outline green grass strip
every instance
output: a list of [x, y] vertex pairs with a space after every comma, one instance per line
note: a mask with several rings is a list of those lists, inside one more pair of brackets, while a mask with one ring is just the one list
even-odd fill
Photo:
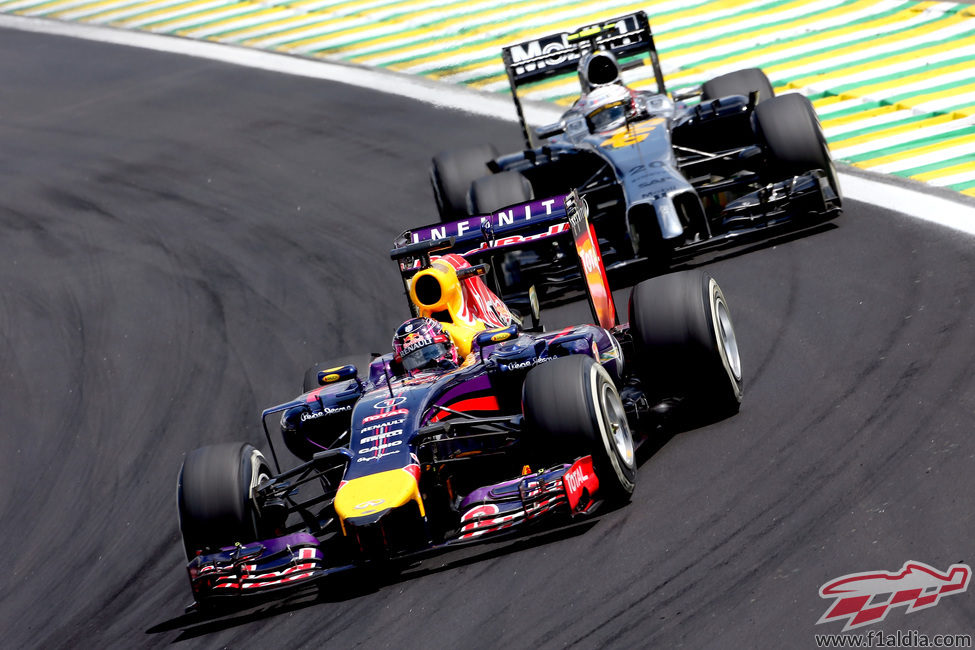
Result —
[[964, 182], [962, 183], [954, 184], [947, 186], [951, 189], [959, 191], [964, 191], [970, 189], [975, 188], [975, 180]]
[[[309, 22], [296, 27], [293, 25], [284, 25], [277, 27], [271, 31], [257, 35], [244, 35], [243, 37], [229, 40], [226, 42], [237, 42], [254, 38], [262, 38], [271, 37], [276, 34], [298, 28], [310, 28], [315, 26], [316, 22]], [[229, 28], [225, 30], [211, 34], [207, 37], [213, 39], [219, 38], [225, 35], [245, 30], [250, 30], [266, 26], [266, 22], [246, 27]], [[295, 13], [289, 18], [299, 18], [314, 15], [314, 11], [308, 14], [303, 14]], [[287, 18], [269, 18], [267, 23], [275, 22], [279, 20], [284, 20]], [[279, 5], [273, 8], [290, 9], [289, 5]]]
[[915, 115], [891, 122], [882, 123], [869, 126], [853, 131], [840, 134], [829, 138], [830, 144], [835, 144], [853, 138], [862, 136], [892, 128], [903, 126], [912, 123], [931, 119], [935, 114], [930, 114]]
[[[512, 35], [521, 31], [525, 28], [514, 28], [503, 34], [493, 33], [465, 43], [463, 48], [486, 44], [503, 37]], [[402, 49], [404, 44], [384, 45], [371, 50], [361, 51], [346, 59], [354, 61], [360, 57], [372, 56]], [[430, 56], [430, 52], [421, 54], [409, 55], [381, 64], [385, 66], [389, 66], [409, 63], [418, 59]], [[500, 47], [498, 53], [485, 57], [466, 60], [463, 65], [482, 64], [500, 58]], [[651, 23], [651, 29], [653, 21], [677, 13], [685, 11], [687, 7], [680, 8], [654, 14]], [[506, 17], [484, 25], [502, 25], [510, 21], [512, 17]], [[794, 0], [774, 0], [768, 5], [776, 5]], [[730, 17], [749, 13], [749, 11], [743, 11]], [[330, 46], [325, 46], [315, 52], [327, 50]], [[416, 39], [411, 45], [427, 39]], [[752, 11], [764, 9], [765, 5], [760, 8], [753, 8]], [[355, 44], [347, 44], [338, 49], [345, 48]], [[659, 33], [655, 32], [655, 36], [659, 38]], [[703, 1], [702, 6], [708, 3]]]
[[[769, 60], [762, 62], [762, 67], [767, 67], [797, 62], [835, 51], [836, 46], [828, 46], [819, 49], [792, 56]], [[886, 40], [894, 40], [900, 34], [926, 26], [938, 20], [943, 20], [957, 13], [958, 7], [942, 14], [932, 16], [929, 20], [909, 25], [883, 34], [882, 38]], [[829, 39], [829, 33], [839, 29], [844, 29], [850, 26], [879, 20], [904, 11], [903, 6], [880, 14], [876, 14], [822, 31], [818, 35]], [[867, 35], [848, 41], [841, 46], [843, 49], [878, 40], [878, 35]], [[737, 52], [723, 54], [695, 62], [694, 66], [705, 63], [724, 60], [728, 57], [747, 51], [747, 47]], [[814, 72], [806, 73], [802, 76], [843, 70], [849, 67], [850, 63], [842, 63], [835, 66]], [[878, 60], [894, 56], [900, 52], [877, 55], [868, 60]], [[809, 34], [802, 35], [785, 41], [777, 41], [776, 44], [786, 43], [804, 38], [808, 38]], [[838, 94], [835, 90], [831, 89], [823, 95]], [[695, 85], [693, 81], [674, 88]], [[950, 42], [960, 37], [953, 37], [940, 42]], [[856, 87], [862, 84], [850, 84], [850, 87]], [[861, 64], [867, 60], [861, 60], [856, 63]], [[959, 62], [959, 58], [952, 61]], [[967, 60], [964, 56], [961, 60]]]
[[[762, 67], [791, 63], [799, 61], [835, 51], [836, 46], [827, 46], [820, 49], [762, 62]], [[827, 29], [817, 34], [824, 39], [833, 31], [846, 28], [853, 25], [871, 22], [904, 10], [904, 6], [881, 14], [877, 14]], [[749, 51], [752, 47], [744, 44], [740, 50], [724, 53], [699, 60], [684, 68], [701, 66], [709, 63], [726, 61], [730, 57]], [[893, 39], [897, 34], [912, 30], [937, 20], [945, 19], [942, 14], [920, 24], [915, 24], [884, 34], [884, 39]], [[859, 44], [878, 40], [876, 35], [869, 35], [844, 43], [843, 48], [853, 47]], [[776, 41], [776, 45], [785, 44], [809, 38], [810, 34], [804, 33], [784, 40]], [[843, 63], [828, 69], [833, 71], [848, 68], [850, 63]], [[894, 55], [892, 54], [883, 54], [875, 56], [870, 60], [880, 60]], [[661, 52], [661, 59], [673, 51], [665, 50]], [[822, 70], [815, 73], [804, 73], [804, 76], [822, 73]], [[687, 82], [684, 86], [692, 86], [697, 84]], [[949, 42], [955, 39], [945, 39]], [[674, 89], [682, 87], [675, 85]], [[723, 34], [722, 39], [728, 36]], [[861, 60], [858, 64], [865, 62]]]
[[810, 101], [814, 101], [828, 97], [829, 93], [825, 92], [820, 92], [808, 95], [806, 96]]
[[958, 111], [966, 110], [971, 111], [973, 108], [972, 102], [968, 101], [950, 107], [939, 109], [933, 112], [936, 114], [949, 114]]
[[[267, 7], [259, 6], [257, 7], [252, 7], [244, 10], [239, 13], [230, 15], [226, 15], [222, 17], [205, 20], [201, 22], [186, 26], [179, 26], [176, 31], [192, 30], [218, 23], [223, 21], [241, 18], [264, 10]], [[170, 31], [166, 33], [175, 33]]]
[[[917, 66], [912, 68], [902, 70], [878, 77], [871, 78], [870, 84], [884, 83], [898, 81], [909, 76], [923, 72], [933, 72], [939, 69], [949, 67], [963, 63], [971, 63], [972, 59], [970, 55], [968, 55], [930, 64], [919, 61]], [[840, 95], [857, 89], [863, 86], [864, 82], [852, 82], [830, 88], [828, 93], [832, 95]]]
[[921, 90], [903, 93], [886, 98], [882, 101], [894, 104], [909, 99], [922, 97], [926, 95], [940, 92], [950, 90], [975, 83], [975, 76], [956, 82], [950, 82]]
[[955, 131], [930, 136], [893, 146], [875, 150], [860, 154], [842, 158], [847, 162], [855, 163], [904, 152], [909, 150], [922, 148], [926, 146], [939, 143], [953, 138], [975, 134], [975, 126], [967, 126]]
[[[835, 52], [837, 46], [827, 46], [822, 48], [790, 56], [764, 61], [761, 66], [768, 67], [797, 62], [824, 54]], [[882, 38], [887, 41], [896, 41], [899, 34], [914, 30], [940, 20], [946, 20], [958, 10], [953, 10], [924, 22], [912, 24], [883, 34]], [[874, 42], [878, 41], [878, 36], [872, 34], [846, 42], [842, 45], [843, 49], [851, 48], [864, 43]], [[868, 62], [882, 60], [910, 50], [898, 50], [898, 51], [879, 54], [866, 59], [860, 59], [856, 61], [856, 65], [861, 65]], [[872, 16], [868, 18], [835, 27], [820, 33], [824, 39], [828, 38], [829, 32], [858, 24], [875, 20], [884, 16]], [[845, 62], [834, 66], [803, 74], [805, 76], [843, 70], [850, 67], [851, 63]], [[695, 62], [694, 67], [707, 63], [723, 61], [737, 53], [725, 53]], [[960, 35], [927, 44], [927, 46], [949, 43], [963, 37]], [[807, 38], [810, 34], [805, 34], [783, 41], [776, 41], [777, 45]], [[740, 52], [747, 51], [749, 47], [745, 47]]]
[[878, 108], [887, 107], [893, 108], [887, 102], [876, 100], [872, 100], [859, 104], [834, 112], [828, 112], [828, 107], [825, 107], [822, 114], [822, 119], [827, 120], [836, 119]]
[[[430, 16], [426, 23], [413, 24], [398, 31], [385, 34], [377, 38], [387, 38], [414, 30], [431, 28], [446, 21], [469, 16], [477, 16], [483, 12], [477, 9], [468, 10], [446, 15], [439, 11]], [[537, 4], [534, 0], [519, 0], [504, 6], [506, 7], [530, 7], [536, 10], [518, 14], [517, 18], [546, 12], [556, 8], [578, 4], [577, 0], [565, 0], [556, 5], [543, 8], [535, 8]], [[350, 47], [358, 43], [374, 41], [377, 37], [362, 37], [364, 38], [346, 42], [340, 45], [328, 46], [308, 52], [315, 53], [330, 49], [340, 51], [344, 48]], [[413, 11], [382, 18], [384, 22], [406, 17], [413, 17], [422, 12]], [[331, 32], [327, 31], [320, 34], [309, 34], [278, 45], [286, 45], [295, 42], [326, 35]], [[492, 25], [509, 21], [513, 18], [509, 16], [502, 20], [481, 23], [477, 25]], [[465, 6], [470, 3], [462, 1], [446, 5], [438, 9], [457, 6]], [[421, 40], [429, 40], [429, 35], [427, 38]]]
[[[929, 42], [919, 45], [914, 48], [885, 53], [857, 61], [857, 66], [869, 62], [878, 61], [899, 55], [921, 47], [932, 47], [940, 45], [951, 45], [956, 41], [975, 34], [975, 30], [934, 42]], [[828, 52], [834, 48], [823, 48], [823, 49], [805, 53], [801, 55], [762, 62], [762, 67], [772, 66], [799, 61]], [[833, 113], [827, 113], [827, 120], [886, 105], [888, 101], [882, 102], [870, 102]], [[841, 71], [849, 67], [850, 63], [842, 63], [830, 67], [804, 73], [803, 76], [822, 75]], [[894, 40], [898, 34], [927, 25], [936, 20], [943, 20], [944, 15], [921, 24], [915, 24], [883, 35], [885, 39]], [[877, 36], [867, 36], [844, 44], [844, 48], [867, 42], [876, 40]], [[695, 66], [714, 61], [720, 61], [726, 57], [723, 55], [696, 62]], [[951, 65], [969, 61], [971, 57], [960, 57], [951, 60]], [[675, 90], [696, 85], [693, 81], [673, 86]], [[834, 96], [840, 94], [831, 88], [820, 95], [822, 96]], [[895, 78], [912, 73], [906, 71], [892, 76]], [[927, 67], [920, 64], [914, 71], [921, 71]], [[952, 15], [958, 11], [957, 7], [945, 15]], [[850, 84], [849, 88], [864, 85], [862, 81], [860, 84]], [[788, 79], [779, 83], [789, 83]], [[912, 96], [908, 92], [906, 96]], [[819, 93], [815, 98], [819, 99]]]
[[51, 14], [63, 11], [73, 11], [85, 5], [78, 5], [67, 7], [58, 5], [45, 8], [45, 5], [55, 5], [54, 1], [46, 0], [27, 7], [21, 7], [16, 10], [14, 14], [24, 15], [28, 11], [32, 12], [30, 16], [35, 18], [47, 16]]
[[[89, 5], [97, 3], [100, 0], [90, 0], [87, 2], [81, 3], [70, 7], [58, 6], [33, 14], [32, 17], [40, 17], [64, 11], [77, 11]], [[58, 0], [46, 0], [27, 7], [22, 7], [15, 12], [20, 13], [27, 10], [35, 11], [44, 5], [52, 4]], [[122, 9], [131, 8], [140, 4], [139, 2], [128, 3], [111, 9], [104, 9], [91, 15], [97, 15], [109, 11], [114, 11], [118, 9]], [[75, 22], [80, 19], [74, 19], [70, 22]], [[63, 19], [54, 18], [58, 20], [65, 20]], [[85, 19], [89, 18], [86, 15]]]
[[[152, 25], [157, 25], [162, 23], [180, 19], [230, 6], [239, 4], [235, 1], [232, 0], [220, 5], [209, 7], [203, 10], [190, 10], [184, 13], [157, 19], [140, 25], [134, 29], [144, 30], [151, 29]], [[124, 20], [129, 21], [137, 18], [140, 14], [126, 17]], [[153, 13], [151, 12], [143, 12], [146, 13]], [[158, 9], [154, 11], [160, 11]]]
[[975, 151], [971, 154], [967, 154], [944, 160], [903, 170], [896, 173], [897, 175], [907, 177], [948, 168], [960, 164], [971, 162], [975, 162]]
[[[662, 58], [690, 47], [695, 47], [723, 40], [734, 34], [755, 33], [756, 28], [747, 28], [730, 33], [726, 33], [697, 41], [693, 43], [672, 48], [663, 47], [658, 50]], [[793, 17], [763, 26], [761, 30], [770, 29], [775, 26], [807, 18], [813, 14], [808, 14], [800, 18]], [[795, 0], [778, 0], [762, 7], [759, 11], [766, 11], [777, 6], [792, 4]], [[467, 83], [477, 83], [493, 77], [497, 74], [486, 73], [467, 80]], [[453, 67], [446, 66], [442, 68], [430, 70], [425, 74], [449, 74]], [[491, 57], [464, 62], [464, 65], [480, 64], [491, 61]], [[846, 0], [845, 4], [849, 4], [858, 0]], [[807, 37], [809, 34], [805, 34], [794, 38]], [[743, 12], [744, 17], [753, 12]], [[748, 50], [746, 46], [742, 46], [742, 51]], [[732, 56], [728, 54], [721, 57]], [[686, 26], [681, 29], [689, 28]]]
[[[191, 0], [181, 0], [165, 6], [143, 7], [137, 6], [143, 3], [136, 3], [114, 7], [106, 7], [94, 13], [88, 15], [75, 22], [87, 22], [104, 15], [130, 10], [136, 9], [136, 13], [127, 13], [111, 21], [109, 25], [118, 26], [120, 21], [124, 21], [135, 20], [139, 17], [152, 13], [158, 13], [176, 8], [190, 1]], [[145, 29], [146, 26], [133, 27], [131, 28], [123, 26], [123, 28], [137, 30]], [[184, 15], [191, 15], [195, 12], [190, 11]], [[227, 4], [237, 4], [232, 1]], [[157, 20], [155, 23], [161, 22]]]
[[11, 0], [8, 2], [0, 2], [0, 11], [7, 13], [20, 14], [26, 11], [31, 10], [44, 5], [51, 4], [56, 0], [38, 0], [38, 1], [28, 5], [23, 5], [14, 10], [3, 10], [3, 5], [16, 3], [18, 0]]
[[[360, 12], [333, 16], [329, 14], [329, 7], [322, 7], [322, 8], [294, 14], [294, 17], [321, 15], [324, 22], [335, 22], [333, 21], [359, 16]], [[380, 20], [383, 22], [408, 17], [414, 16], [418, 13], [424, 12], [412, 11], [405, 11], [398, 13], [385, 16]], [[326, 30], [317, 34], [297, 38], [294, 40], [302, 40], [320, 35], [323, 36], [336, 31], [343, 31], [354, 28], [347, 27], [345, 28], [337, 28]], [[280, 29], [262, 34], [258, 38], [264, 38], [271, 37], [275, 34], [286, 32], [295, 28], [288, 26], [282, 26]], [[468, 3], [464, 1], [460, 0], [459, 1], [438, 6], [435, 10], [445, 10], [451, 7], [462, 6]], [[211, 37], [217, 37], [240, 30], [234, 29], [228, 29], [228, 30], [211, 35]], [[275, 7], [291, 9], [297, 12], [302, 11], [293, 9], [290, 4], [282, 4]], [[378, 8], [396, 4], [396, 2], [390, 2], [364, 11], [369, 11]], [[299, 26], [301, 27], [314, 28], [317, 24], [314, 22]], [[366, 29], [375, 25], [364, 24], [359, 28]], [[278, 45], [284, 45], [293, 41], [288, 41]], [[474, 12], [467, 12], [466, 16]], [[428, 26], [425, 23], [423, 27]]]

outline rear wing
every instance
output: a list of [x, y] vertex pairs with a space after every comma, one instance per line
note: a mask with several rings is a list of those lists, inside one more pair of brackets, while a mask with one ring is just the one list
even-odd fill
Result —
[[447, 249], [437, 248], [461, 255], [468, 259], [477, 258], [481, 251], [522, 245], [529, 242], [547, 238], [569, 231], [566, 196], [556, 196], [507, 207], [490, 214], [475, 216], [452, 222], [433, 224], [405, 231], [397, 241], [395, 253], [399, 251], [394, 259], [403, 256], [402, 249], [412, 244], [453, 238], [453, 244]]
[[[653, 66], [657, 85], [660, 92], [665, 93], [664, 80], [647, 15], [643, 10], [579, 28], [572, 32], [562, 32], [508, 46], [502, 48], [502, 56], [527, 148], [534, 149], [531, 134], [526, 124], [520, 98], [517, 91], [519, 86], [539, 81], [575, 70], [579, 61], [586, 53], [601, 50], [609, 51], [619, 60], [629, 57], [644, 55], [650, 59]], [[624, 66], [624, 70], [644, 64], [644, 58]]]
[[556, 238], [572, 240], [577, 254], [578, 270], [585, 283], [594, 322], [608, 330], [617, 324], [615, 307], [594, 230], [588, 220], [588, 204], [574, 191], [570, 194], [514, 205], [490, 214], [475, 216], [448, 223], [433, 224], [405, 231], [395, 242], [389, 256], [397, 262], [408, 293], [410, 278], [420, 269], [430, 264], [429, 254], [435, 252], [460, 254], [474, 266], [499, 253], [531, 247]]

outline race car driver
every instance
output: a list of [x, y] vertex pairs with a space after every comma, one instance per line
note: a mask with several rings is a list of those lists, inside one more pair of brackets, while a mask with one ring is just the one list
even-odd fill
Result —
[[459, 366], [458, 351], [449, 335], [437, 321], [429, 318], [414, 318], [405, 322], [397, 329], [393, 338], [394, 361], [409, 375], [437, 369], [453, 369]]
[[597, 50], [584, 56], [580, 63], [578, 72], [582, 94], [574, 104], [572, 109], [584, 115], [590, 132], [599, 133], [611, 131], [625, 125], [627, 118], [633, 119], [637, 113], [636, 99], [637, 93], [623, 84], [620, 74], [620, 67], [614, 55], [610, 52]]

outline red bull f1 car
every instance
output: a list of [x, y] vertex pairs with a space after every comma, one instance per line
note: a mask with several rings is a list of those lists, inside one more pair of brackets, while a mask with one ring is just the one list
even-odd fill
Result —
[[[390, 255], [400, 266], [413, 318], [398, 330], [394, 352], [375, 357], [368, 366], [319, 364], [310, 369], [302, 394], [261, 414], [271, 459], [246, 442], [212, 445], [188, 453], [178, 479], [178, 512], [190, 583], [198, 606], [206, 606], [310, 583], [332, 573], [391, 562], [592, 514], [604, 502], [620, 504], [629, 500], [637, 478], [636, 445], [665, 406], [722, 419], [737, 412], [742, 396], [741, 362], [727, 302], [715, 279], [700, 269], [660, 276], [636, 285], [629, 299], [629, 322], [620, 325], [584, 202], [572, 193], [559, 199], [559, 210], [576, 255], [577, 271], [585, 280], [594, 323], [543, 331], [536, 310], [530, 325], [514, 314], [488, 285], [489, 268], [443, 250], [457, 244], [451, 238], [400, 242]], [[428, 367], [406, 364], [412, 353], [448, 341], [455, 354]], [[299, 463], [282, 469], [273, 441], [279, 434]], [[424, 329], [411, 329], [413, 320], [430, 323], [431, 340]]]
[[[502, 55], [525, 141], [523, 151], [502, 155], [490, 144], [442, 152], [433, 157], [430, 177], [440, 217], [437, 233], [461, 237], [468, 218], [494, 214], [496, 222], [504, 208], [577, 190], [591, 207], [591, 218], [609, 270], [645, 259], [661, 270], [704, 250], [764, 235], [779, 226], [807, 227], [839, 215], [843, 198], [830, 153], [811, 102], [799, 94], [776, 95], [761, 69], [740, 70], [708, 80], [698, 91], [675, 97], [667, 92], [647, 15], [642, 11], [567, 32], [553, 34], [503, 48]], [[532, 130], [525, 122], [518, 88], [566, 76], [577, 71], [582, 95], [555, 123]], [[543, 287], [575, 280], [573, 264], [565, 249], [539, 241], [530, 254], [507, 255], [504, 279], [518, 284], [524, 275]], [[622, 71], [636, 70], [656, 88], [636, 91], [622, 84]], [[530, 233], [542, 241], [549, 235], [544, 227]], [[693, 106], [686, 101], [699, 94], [701, 100]], [[514, 219], [528, 218], [516, 209]]]

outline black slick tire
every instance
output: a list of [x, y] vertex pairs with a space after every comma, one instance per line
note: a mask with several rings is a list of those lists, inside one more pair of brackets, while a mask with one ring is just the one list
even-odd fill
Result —
[[473, 181], [469, 190], [467, 208], [470, 215], [479, 215], [488, 214], [508, 206], [529, 201], [535, 198], [531, 184], [522, 174], [512, 171], [507, 171], [479, 178]]
[[833, 190], [841, 200], [842, 195], [834, 164], [825, 138], [811, 102], [806, 97], [796, 94], [787, 94], [757, 105], [754, 115], [756, 132], [768, 159], [766, 172], [770, 181], [781, 180], [815, 169], [823, 169]]
[[759, 104], [775, 97], [773, 88], [768, 78], [762, 70], [757, 68], [748, 68], [721, 75], [710, 80], [702, 85], [701, 102], [733, 95], [747, 96], [753, 91], [759, 91]]
[[469, 216], [467, 210], [467, 194], [473, 181], [491, 172], [488, 162], [498, 157], [497, 149], [492, 144], [483, 144], [456, 150], [442, 151], [433, 157], [430, 175], [431, 183], [441, 222], [447, 222], [456, 220]]
[[712, 420], [737, 413], [742, 399], [742, 376], [739, 350], [727, 303], [719, 286], [709, 273], [696, 269], [660, 276], [640, 283], [632, 290], [629, 306], [629, 320], [637, 356], [638, 371], [647, 392], [654, 398], [682, 397], [689, 399], [696, 413]]
[[266, 460], [257, 449], [246, 443], [237, 442], [212, 445], [196, 449], [187, 454], [179, 475], [177, 500], [180, 527], [187, 559], [191, 559], [198, 552], [211, 553], [223, 547], [256, 541], [259, 537], [259, 515], [253, 499], [253, 489], [272, 474]]
[[558, 462], [568, 462], [585, 455], [591, 455], [599, 484], [599, 496], [609, 502], [618, 503], [627, 501], [634, 490], [637, 470], [632, 436], [617, 390], [607, 371], [587, 355], [574, 355], [548, 362], [531, 370], [527, 375], [523, 389], [523, 402], [526, 435], [534, 437], [538, 448]]

